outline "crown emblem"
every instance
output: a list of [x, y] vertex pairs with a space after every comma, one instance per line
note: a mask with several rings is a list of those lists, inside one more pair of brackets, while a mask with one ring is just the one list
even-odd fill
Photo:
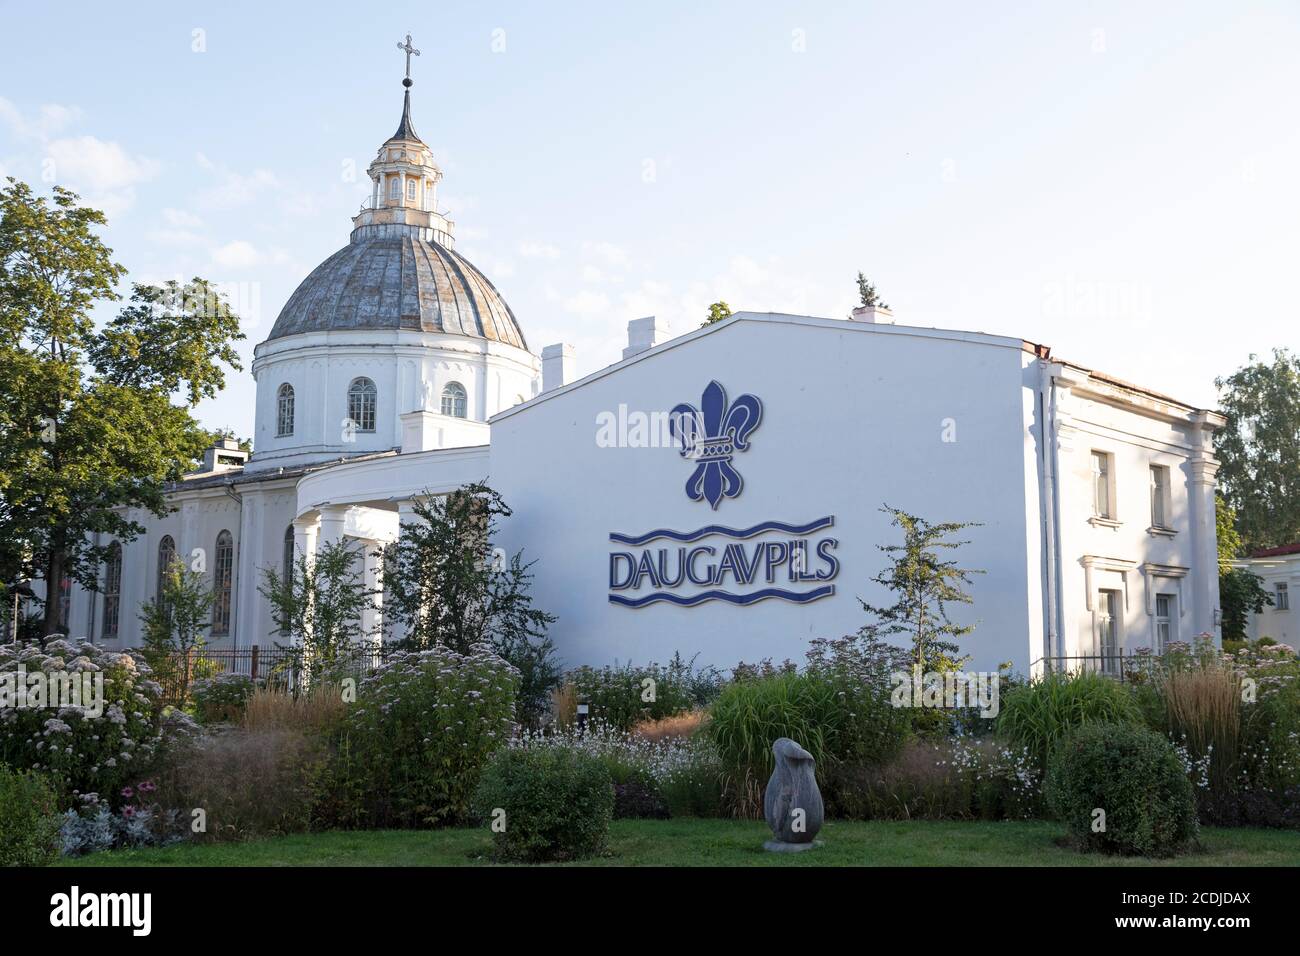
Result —
[[761, 422], [762, 406], [758, 397], [747, 394], [739, 395], [734, 402], [729, 403], [724, 387], [714, 379], [705, 387], [699, 409], [688, 403], [681, 403], [672, 409], [669, 419], [672, 434], [681, 444], [681, 457], [696, 461], [696, 467], [684, 486], [688, 497], [694, 501], [707, 500], [715, 511], [724, 497], [738, 497], [743, 488], [743, 479], [732, 463], [733, 456], [750, 448], [748, 437]]

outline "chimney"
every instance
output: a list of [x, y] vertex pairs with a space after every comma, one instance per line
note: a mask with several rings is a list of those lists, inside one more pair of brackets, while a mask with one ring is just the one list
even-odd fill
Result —
[[568, 344], [558, 343], [544, 347], [542, 351], [542, 391], [547, 392], [571, 382], [575, 378], [574, 365], [574, 347]]
[[627, 359], [648, 350], [661, 343], [669, 338], [669, 326], [665, 320], [658, 320], [653, 315], [629, 321], [628, 326], [628, 347], [623, 350], [623, 358]]
[[874, 324], [885, 324], [892, 325], [896, 323], [891, 311], [883, 306], [860, 306], [852, 310], [851, 320], [859, 322]]
[[249, 453], [241, 448], [236, 440], [229, 439], [219, 439], [209, 448], [205, 450], [201, 472], [215, 472], [243, 466], [249, 458]]

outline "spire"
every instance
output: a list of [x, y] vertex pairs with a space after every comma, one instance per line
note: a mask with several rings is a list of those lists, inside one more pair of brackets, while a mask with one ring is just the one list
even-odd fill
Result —
[[402, 82], [405, 87], [403, 113], [397, 130], [391, 139], [421, 141], [414, 130], [410, 115], [410, 88], [413, 84], [410, 74], [411, 56], [420, 56], [420, 51], [412, 46], [412, 36], [408, 33], [405, 38], [405, 43], [397, 42], [398, 49], [406, 54], [406, 73]]
[[397, 140], [411, 140], [422, 142], [414, 130], [410, 115], [410, 92], [408, 88], [404, 94], [404, 103], [402, 115], [398, 128], [391, 138]]

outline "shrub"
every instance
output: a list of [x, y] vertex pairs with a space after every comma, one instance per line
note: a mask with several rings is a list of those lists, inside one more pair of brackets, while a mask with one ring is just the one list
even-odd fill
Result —
[[125, 802], [115, 811], [95, 794], [85, 794], [80, 799], [81, 807], [67, 810], [62, 819], [60, 829], [62, 852], [66, 857], [107, 850], [165, 845], [184, 839], [188, 829], [178, 810], [162, 808], [154, 798], [157, 788], [153, 780], [145, 780], [124, 789], [120, 795]]
[[791, 737], [812, 754], [817, 764], [818, 779], [824, 784], [833, 765], [845, 761], [873, 767], [886, 762], [899, 751], [908, 732], [908, 713], [890, 704], [887, 684], [862, 681], [847, 670], [817, 667], [801, 673], [786, 671], [731, 683], [714, 704], [706, 732], [716, 746], [727, 775], [728, 798], [739, 816], [759, 815], [761, 792], [772, 772], [772, 742], [781, 737]]
[[243, 713], [242, 726], [249, 731], [274, 730], [297, 730], [310, 733], [327, 733], [340, 727], [347, 711], [342, 688], [339, 684], [321, 681], [313, 684], [308, 690], [293, 693], [281, 684], [256, 689], [248, 699]]
[[853, 764], [838, 764], [828, 776], [826, 798], [828, 816], [852, 819], [1021, 819], [1036, 816], [1041, 804], [1041, 779], [1027, 750], [1014, 750], [991, 740], [960, 738], [939, 743], [916, 740], [909, 742], [893, 760], [877, 768]]
[[707, 712], [703, 710], [694, 710], [655, 720], [648, 720], [637, 723], [631, 729], [632, 736], [648, 741], [655, 742], [673, 738], [686, 739], [692, 737], [700, 730], [707, 718]]
[[[571, 697], [574, 704], [584, 702], [589, 705], [590, 718], [624, 731], [640, 722], [665, 718], [691, 709], [697, 703], [684, 666], [666, 667], [653, 663], [644, 667], [636, 667], [630, 664], [597, 668], [583, 666], [569, 672], [565, 681], [573, 690], [561, 692], [563, 697]], [[557, 718], [563, 723], [567, 714], [557, 714]]]
[[1013, 745], [1030, 751], [1040, 772], [1045, 772], [1054, 747], [1072, 732], [1086, 725], [1096, 723], [1140, 723], [1141, 715], [1129, 689], [1111, 678], [1095, 673], [1067, 674], [1051, 673], [1043, 677], [1014, 687], [1001, 699], [997, 727], [999, 733]]
[[581, 859], [603, 851], [614, 806], [614, 790], [606, 767], [597, 759], [581, 751], [564, 747], [505, 748], [496, 754], [485, 769], [474, 795], [476, 814], [486, 821], [500, 820], [503, 825], [493, 827], [494, 855], [498, 860], [534, 862]]
[[211, 677], [198, 680], [190, 687], [197, 718], [203, 723], [234, 722], [242, 719], [246, 703], [257, 687], [251, 677], [229, 672], [223, 672]]
[[421, 827], [452, 824], [468, 818], [470, 798], [488, 756], [510, 738], [513, 731], [513, 708], [519, 673], [488, 646], [479, 644], [463, 655], [442, 646], [424, 651], [395, 653], [359, 685], [357, 703], [349, 708], [342, 725], [324, 818], [338, 826]]
[[111, 653], [88, 643], [73, 644], [64, 640], [51, 641], [43, 651], [36, 645], [0, 645], [0, 674], [25, 672], [29, 676], [39, 671], [47, 675], [103, 675], [103, 712], [95, 717], [89, 708], [64, 707], [56, 711], [47, 706], [0, 707], [0, 761], [12, 767], [39, 770], [49, 775], [65, 807], [76, 793], [116, 794], [150, 765], [161, 742], [161, 687], [152, 679], [148, 666], [133, 652]]
[[[1185, 851], [1199, 833], [1193, 789], [1184, 766], [1171, 744], [1157, 733], [1135, 726], [1090, 723], [1074, 731], [1053, 752], [1045, 793], [1049, 806], [1066, 824], [1073, 840], [1083, 849], [1132, 855], [1165, 856]], [[1097, 810], [1104, 811], [1104, 826], [1098, 826]]]
[[58, 855], [59, 816], [55, 786], [43, 775], [36, 772], [12, 770], [0, 763], [0, 866], [42, 866], [50, 864]]
[[1235, 672], [1216, 663], [1210, 665], [1171, 671], [1160, 676], [1156, 684], [1165, 704], [1165, 729], [1169, 738], [1182, 745], [1192, 763], [1204, 767], [1210, 806], [1222, 805], [1233, 800], [1237, 784], [1237, 765], [1240, 731], [1241, 683]]
[[176, 760], [160, 781], [159, 800], [165, 806], [179, 808], [186, 829], [193, 823], [192, 810], [203, 809], [205, 828], [193, 838], [202, 841], [232, 841], [306, 831], [309, 827], [329, 754], [323, 739], [292, 729], [243, 730], [231, 729], [208, 735]]

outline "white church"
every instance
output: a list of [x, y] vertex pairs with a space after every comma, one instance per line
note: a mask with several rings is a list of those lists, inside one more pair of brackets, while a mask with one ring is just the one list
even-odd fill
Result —
[[[848, 319], [747, 312], [671, 339], [655, 317], [632, 320], [622, 361], [576, 380], [570, 345], [531, 349], [522, 325], [491, 281], [455, 250], [454, 223], [436, 210], [441, 171], [411, 123], [409, 78], [401, 120], [367, 169], [374, 188], [345, 245], [304, 278], [255, 352], [256, 416], [253, 454], [224, 442], [170, 491], [170, 515], [132, 514], [148, 532], [116, 549], [97, 593], [75, 589], [65, 597], [69, 632], [118, 649], [140, 643], [139, 608], [154, 596], [170, 557], [204, 550], [215, 599], [208, 641], [213, 647], [273, 646], [279, 638], [259, 587], [265, 567], [280, 569], [326, 542], [352, 538], [364, 546], [365, 573], [374, 581], [376, 548], [397, 538], [417, 500], [486, 479], [514, 510], [498, 544], [535, 562], [534, 603], [559, 618], [549, 632], [565, 665], [665, 661], [676, 651], [722, 667], [768, 657], [801, 660], [809, 639], [851, 633], [866, 621], [859, 599], [890, 603], [870, 579], [885, 566], [879, 546], [900, 539], [881, 508], [887, 504], [935, 521], [975, 521], [959, 557], [974, 569], [973, 604], [955, 613], [977, 627], [962, 645], [980, 669], [1008, 661], [1021, 673], [1040, 670], [1045, 660], [1126, 654], [1219, 631], [1212, 440], [1223, 417], [1053, 356], [1049, 348], [1019, 338], [899, 324], [886, 309], [860, 308]], [[369, 625], [383, 620], [379, 598]]]

